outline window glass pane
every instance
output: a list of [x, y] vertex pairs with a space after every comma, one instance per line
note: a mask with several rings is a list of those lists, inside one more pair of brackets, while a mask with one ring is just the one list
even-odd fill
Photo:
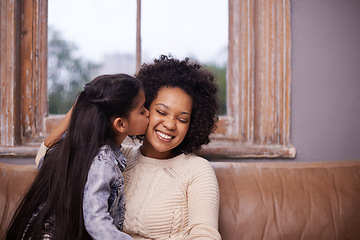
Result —
[[201, 64], [206, 65], [216, 74], [220, 89], [219, 95], [221, 103], [220, 114], [226, 114], [226, 73], [227, 53], [228, 35], [228, 1], [222, 0], [142, 0], [141, 19], [142, 51], [142, 62], [148, 62], [162, 54], [171, 54], [178, 58], [182, 59], [188, 57], [199, 60]]
[[109, 0], [105, 1], [89, 0], [49, 0], [48, 7], [48, 84], [49, 110], [51, 114], [62, 113], [66, 113], [70, 106], [72, 105], [76, 95], [82, 88], [84, 83], [89, 81], [97, 75], [111, 73], [127, 73], [133, 75], [135, 71], [136, 27], [136, 1], [126, 0]]

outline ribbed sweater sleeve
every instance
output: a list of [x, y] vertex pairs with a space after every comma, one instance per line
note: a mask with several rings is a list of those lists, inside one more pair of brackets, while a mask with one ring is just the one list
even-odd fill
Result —
[[36, 166], [38, 166], [40, 162], [41, 158], [43, 158], [45, 155], [48, 149], [44, 144], [44, 142], [42, 142], [42, 143], [35, 158], [35, 162]]
[[219, 191], [216, 176], [211, 166], [208, 162], [201, 161], [197, 161], [190, 165], [194, 171], [193, 176], [187, 189], [189, 220], [189, 237], [186, 239], [219, 239], [218, 226], [219, 197]]

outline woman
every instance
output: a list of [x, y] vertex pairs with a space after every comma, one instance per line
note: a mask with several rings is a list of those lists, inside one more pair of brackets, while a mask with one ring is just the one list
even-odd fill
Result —
[[155, 60], [153, 64], [144, 64], [136, 77], [141, 80], [144, 88], [146, 101], [145, 106], [149, 111], [149, 124], [148, 129], [143, 139], [143, 144], [137, 147], [123, 146], [122, 150], [128, 161], [124, 172], [125, 184], [126, 211], [123, 231], [129, 234], [135, 239], [221, 239], [218, 229], [219, 193], [217, 180], [214, 172], [208, 161], [193, 154], [203, 145], [209, 143], [209, 136], [215, 127], [217, 107], [217, 86], [214, 82], [214, 76], [195, 62], [191, 62], [187, 59], [180, 61], [171, 57], [163, 56]]

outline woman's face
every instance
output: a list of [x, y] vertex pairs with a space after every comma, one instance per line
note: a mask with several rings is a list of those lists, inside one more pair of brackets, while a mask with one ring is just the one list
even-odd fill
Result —
[[154, 99], [149, 108], [149, 125], [145, 137], [142, 149], [142, 152], [145, 156], [160, 159], [165, 159], [173, 157], [172, 149], [178, 146], [182, 142], [186, 135], [189, 128], [193, 103], [192, 97], [179, 88], [162, 87], [158, 92], [157, 97]]

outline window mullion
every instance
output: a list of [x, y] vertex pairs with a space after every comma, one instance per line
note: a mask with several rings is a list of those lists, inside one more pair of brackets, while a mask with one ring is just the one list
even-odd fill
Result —
[[44, 135], [45, 128], [44, 119], [47, 106], [47, 84], [46, 86], [47, 78], [47, 12], [47, 1], [41, 0], [34, 1], [25, 1], [21, 2], [21, 17], [20, 65], [21, 107], [22, 143], [28, 143], [36, 141], [36, 139]]
[[140, 68], [141, 64], [141, 0], [137, 0], [137, 4], [136, 25], [136, 72], [138, 72]]

